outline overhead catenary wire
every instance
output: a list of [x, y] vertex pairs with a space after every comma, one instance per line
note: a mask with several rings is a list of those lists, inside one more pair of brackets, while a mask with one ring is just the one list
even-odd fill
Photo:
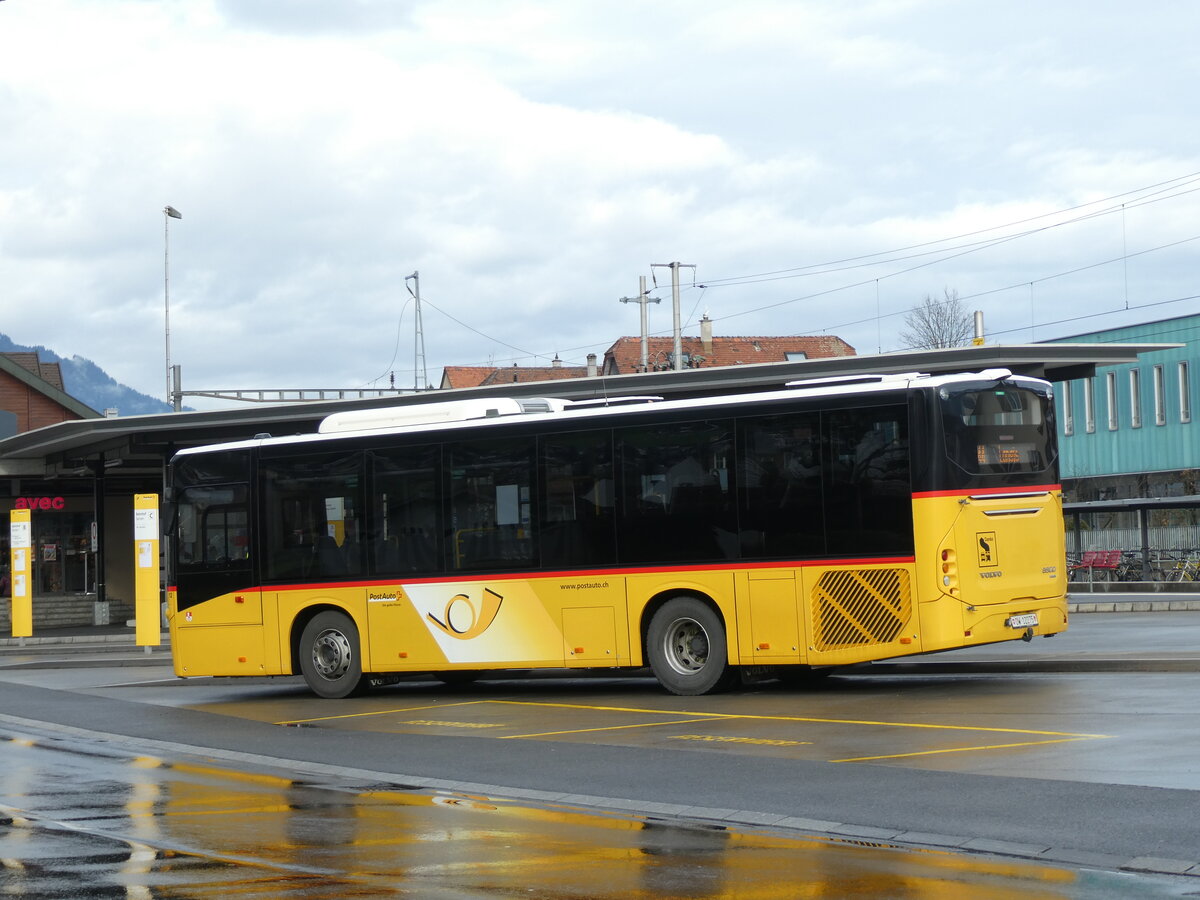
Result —
[[[875, 283], [877, 292], [880, 280], [897, 277], [1038, 234], [1112, 214], [1132, 209], [1200, 192], [1200, 172], [1194, 172], [1088, 202], [994, 226], [883, 251], [807, 265], [739, 276], [705, 278], [703, 284], [695, 285], [701, 292], [685, 324], [690, 327], [705, 291], [715, 287], [730, 287], [793, 278], [832, 274], [932, 257], [915, 265], [863, 279], [734, 312], [712, 319], [718, 322], [812, 300]], [[1122, 255], [1032, 279], [1024, 278], [1012, 284], [958, 297], [962, 300], [969, 300], [1040, 283], [1111, 264], [1177, 246], [1200, 239], [1197, 235], [1129, 254], [1125, 245]], [[470, 332], [533, 360], [607, 348], [608, 342], [594, 342], [553, 351], [535, 352], [511, 344], [465, 322], [426, 300], [426, 304]], [[875, 316], [823, 326], [818, 330], [827, 332], [908, 314], [908, 310], [881, 314], [878, 303]], [[1083, 214], [1020, 231], [962, 244], [957, 242], [1079, 212]], [[1099, 312], [1061, 321], [1079, 320], [1112, 313]], [[1131, 310], [1156, 304], [1129, 305], [1126, 285], [1126, 305]], [[1048, 327], [1058, 323], [1033, 323], [1033, 327]], [[658, 337], [670, 331], [651, 332]]]

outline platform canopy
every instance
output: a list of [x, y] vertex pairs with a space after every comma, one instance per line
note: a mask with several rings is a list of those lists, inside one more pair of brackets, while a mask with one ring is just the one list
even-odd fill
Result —
[[559, 381], [501, 384], [480, 387], [417, 392], [386, 398], [300, 402], [274, 405], [252, 404], [234, 409], [67, 421], [0, 440], [0, 477], [58, 478], [93, 477], [102, 470], [111, 476], [160, 474], [166, 460], [183, 447], [250, 438], [263, 433], [282, 435], [315, 432], [321, 420], [332, 413], [358, 409], [490, 397], [551, 397], [569, 400], [591, 400], [646, 395], [681, 398], [777, 389], [797, 380], [877, 374], [968, 372], [999, 368], [1052, 381], [1064, 381], [1091, 376], [1097, 366], [1135, 363], [1140, 354], [1179, 347], [1175, 344], [1050, 343], [1022, 345], [992, 345], [827, 358], [776, 363], [564, 379]]

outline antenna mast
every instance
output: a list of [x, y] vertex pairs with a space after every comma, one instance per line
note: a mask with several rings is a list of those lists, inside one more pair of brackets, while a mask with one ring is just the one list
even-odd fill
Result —
[[[414, 352], [414, 391], [428, 388], [420, 295], [419, 290], [419, 272], [415, 270], [412, 275], [405, 277], [405, 284], [415, 301], [415, 329]], [[415, 290], [406, 283], [410, 280], [414, 282]]]

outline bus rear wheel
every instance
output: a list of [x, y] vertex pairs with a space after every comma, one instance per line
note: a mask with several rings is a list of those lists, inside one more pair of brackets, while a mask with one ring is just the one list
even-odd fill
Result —
[[325, 611], [314, 617], [304, 629], [301, 637], [299, 653], [301, 671], [306, 682], [313, 692], [323, 698], [338, 699], [359, 694], [367, 689], [369, 682], [362, 670], [358, 629], [351, 618], [341, 612]]
[[713, 609], [696, 597], [680, 596], [667, 601], [652, 617], [647, 633], [647, 656], [652, 670], [661, 685], [672, 693], [685, 696], [699, 695], [725, 688], [737, 673], [727, 662], [726, 632], [722, 621]]

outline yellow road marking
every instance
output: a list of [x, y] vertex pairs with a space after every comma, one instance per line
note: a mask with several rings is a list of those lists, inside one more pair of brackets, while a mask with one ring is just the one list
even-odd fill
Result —
[[799, 722], [823, 724], [836, 724], [944, 730], [974, 731], [1013, 734], [1024, 734], [1071, 738], [1110, 738], [1112, 735], [1074, 733], [1026, 729], [1004, 728], [985, 726], [947, 725], [927, 723], [889, 722], [884, 721], [782, 716], [772, 716], [726, 713], [715, 713], [688, 711], [596, 706], [574, 704], [505, 700], [489, 700], [484, 702], [513, 705], [660, 715], [689, 715], [697, 718], [758, 721]]
[[503, 736], [501, 739], [533, 738], [603, 731], [611, 731], [627, 729], [655, 727], [677, 724], [688, 724], [710, 720], [693, 718], [689, 719], [660, 722], [651, 722], [571, 730], [563, 731]]
[[[829, 760], [834, 763], [864, 762], [943, 754], [995, 750], [1097, 739], [1109, 739], [1111, 735], [982, 726], [789, 716], [781, 716], [603, 706], [567, 703], [489, 699], [410, 707], [285, 721], [276, 724], [285, 725], [372, 717], [488, 704], [631, 714], [650, 716], [685, 716], [689, 718], [666, 721], [658, 721], [546, 732], [498, 736], [499, 740], [544, 738], [558, 736], [656, 727], [712, 721], [743, 721], [825, 724], [974, 732], [1045, 737], [1047, 740], [956, 748]], [[746, 743], [757, 740], [765, 742], [769, 739], [729, 738], [727, 743]], [[798, 745], [812, 745], [807, 742], [789, 742]], [[437, 723], [453, 727], [454, 723]], [[399, 724], [420, 724], [415, 722]]]
[[735, 736], [707, 735], [673, 735], [671, 739], [703, 742], [722, 743], [730, 743], [773, 746], [791, 746], [812, 745], [810, 741], [797, 741], [780, 739], [755, 738]]
[[950, 748], [926, 751], [919, 751], [906, 753], [830, 760], [831, 763], [840, 763], [861, 762], [942, 754], [1003, 749], [1054, 744], [1093, 739], [1098, 736], [1085, 735], [1054, 740], [1022, 742], [1018, 743], [957, 748]]
[[435, 704], [367, 712], [363, 712], [303, 719], [286, 720], [274, 723], [278, 725], [291, 725], [345, 719], [361, 718], [426, 710], [436, 710], [462, 706], [476, 705], [492, 701], [483, 701], [473, 700], [454, 703]]

